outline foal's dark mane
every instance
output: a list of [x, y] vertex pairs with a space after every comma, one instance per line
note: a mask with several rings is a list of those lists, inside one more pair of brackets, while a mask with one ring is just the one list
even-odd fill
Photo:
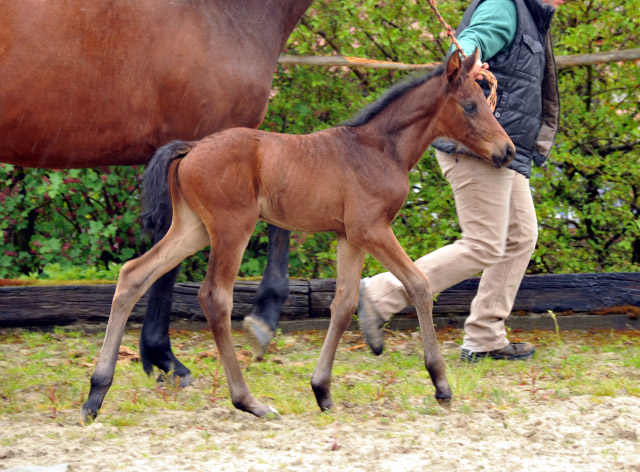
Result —
[[366, 124], [374, 118], [393, 102], [415, 88], [423, 84], [432, 78], [443, 75], [444, 70], [444, 66], [440, 65], [432, 72], [424, 75], [412, 76], [394, 85], [381, 97], [374, 102], [363, 109], [357, 115], [340, 124], [341, 126], [354, 127], [360, 126]]

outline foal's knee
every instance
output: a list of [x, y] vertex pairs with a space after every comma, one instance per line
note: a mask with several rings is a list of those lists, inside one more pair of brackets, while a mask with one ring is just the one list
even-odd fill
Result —
[[232, 295], [223, 292], [207, 285], [203, 285], [198, 293], [198, 299], [201, 306], [210, 325], [217, 325], [220, 321], [224, 319], [227, 314], [231, 312], [232, 306]]
[[432, 301], [433, 297], [433, 293], [431, 289], [430, 283], [428, 279], [424, 274], [420, 274], [422, 277], [416, 279], [408, 283], [406, 287], [405, 287], [408, 295], [414, 303], [418, 304], [419, 303]]
[[358, 295], [356, 291], [342, 286], [338, 286], [331, 306], [331, 314], [343, 314], [342, 318], [347, 318], [347, 324], [350, 319], [349, 316], [356, 312], [358, 305]]

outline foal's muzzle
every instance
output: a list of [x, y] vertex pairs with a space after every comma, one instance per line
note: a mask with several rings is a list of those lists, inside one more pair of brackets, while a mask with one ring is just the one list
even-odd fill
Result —
[[515, 156], [515, 150], [512, 144], [507, 144], [503, 153], [501, 154], [496, 154], [492, 155], [491, 159], [492, 163], [496, 168], [500, 168], [507, 165], [512, 161]]

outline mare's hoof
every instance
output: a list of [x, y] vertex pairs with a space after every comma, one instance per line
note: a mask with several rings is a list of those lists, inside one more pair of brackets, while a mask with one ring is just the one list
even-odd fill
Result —
[[97, 412], [86, 406], [86, 404], [82, 406], [81, 415], [82, 413], [82, 424], [86, 426], [91, 425], [95, 420], [97, 416]]
[[262, 360], [266, 353], [269, 345], [274, 335], [274, 331], [263, 321], [250, 315], [244, 318], [243, 325], [243, 329], [247, 340], [252, 347], [256, 360]]
[[180, 378], [180, 387], [185, 387], [189, 386], [193, 384], [195, 380], [193, 376], [190, 373], [186, 375], [181, 377]]
[[[171, 385], [182, 388], [192, 385], [195, 379], [194, 380], [193, 376], [189, 373], [183, 376], [171, 374]], [[157, 377], [157, 383], [165, 383], [167, 375], [163, 372]]]

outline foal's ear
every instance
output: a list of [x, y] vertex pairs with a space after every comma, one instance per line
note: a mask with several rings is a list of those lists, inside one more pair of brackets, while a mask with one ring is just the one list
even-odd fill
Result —
[[474, 66], [480, 59], [480, 52], [479, 48], [476, 47], [474, 53], [470, 56], [464, 59], [462, 66], [463, 73], [467, 73], [472, 70]]
[[461, 70], [461, 63], [460, 54], [456, 49], [449, 57], [446, 64], [446, 71], [447, 81], [450, 83], [454, 83], [458, 80]]

